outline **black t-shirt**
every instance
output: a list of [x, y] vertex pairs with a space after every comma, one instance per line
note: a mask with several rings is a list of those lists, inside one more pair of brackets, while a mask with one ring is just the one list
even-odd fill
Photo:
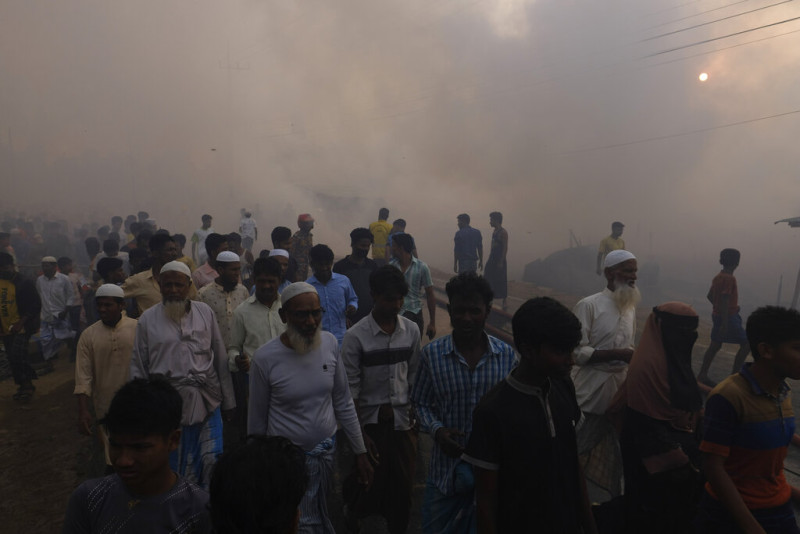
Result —
[[568, 378], [550, 380], [549, 391], [523, 384], [509, 376], [486, 394], [475, 409], [473, 416], [473, 429], [463, 458], [477, 467], [498, 471], [498, 532], [574, 533], [579, 531], [581, 500], [575, 427], [581, 417], [572, 383]]
[[370, 258], [366, 258], [362, 264], [356, 264], [350, 261], [349, 256], [333, 264], [333, 272], [347, 276], [358, 298], [358, 308], [356, 314], [350, 318], [353, 324], [365, 317], [372, 311], [373, 305], [373, 300], [370, 294], [369, 279], [370, 274], [378, 268], [377, 263]]

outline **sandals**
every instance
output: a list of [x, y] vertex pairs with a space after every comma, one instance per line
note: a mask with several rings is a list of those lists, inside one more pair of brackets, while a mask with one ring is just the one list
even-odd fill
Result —
[[33, 396], [35, 390], [35, 386], [30, 386], [28, 387], [20, 387], [18, 391], [12, 396], [13, 400], [22, 402], [26, 402], [31, 400]]

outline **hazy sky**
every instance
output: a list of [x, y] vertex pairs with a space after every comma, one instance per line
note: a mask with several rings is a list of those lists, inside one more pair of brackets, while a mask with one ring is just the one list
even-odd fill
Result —
[[586, 245], [607, 235], [611, 220], [625, 221], [628, 248], [679, 277], [711, 279], [721, 247], [739, 247], [744, 255], [738, 278], [772, 300], [781, 273], [788, 298], [800, 261], [800, 230], [772, 222], [800, 214], [797, 137], [800, 129], [800, 19], [797, 2], [717, 0], [579, 1], [561, 0], [404, 0], [312, 2], [147, 0], [133, 2], [1, 0], [0, 13], [0, 170], [5, 191], [0, 209], [65, 214], [82, 223], [146, 209], [170, 230], [190, 233], [204, 212], [213, 213], [218, 230], [234, 230], [240, 206], [255, 210], [263, 237], [278, 223], [293, 227], [296, 213], [310, 211], [317, 219], [316, 239], [345, 254], [349, 229], [372, 222], [383, 204], [408, 221], [424, 259], [440, 267], [450, 266], [456, 214], [468, 211], [489, 242], [488, 212], [503, 210], [510, 235], [511, 277], [519, 277], [523, 264], [569, 245], [569, 229]]

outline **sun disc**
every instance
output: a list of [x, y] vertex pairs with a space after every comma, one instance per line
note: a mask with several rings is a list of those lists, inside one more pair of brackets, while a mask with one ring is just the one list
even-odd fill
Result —
[[703, 72], [698, 77], [701, 82], [703, 82], [707, 81], [709, 76], [708, 75], [707, 73]]

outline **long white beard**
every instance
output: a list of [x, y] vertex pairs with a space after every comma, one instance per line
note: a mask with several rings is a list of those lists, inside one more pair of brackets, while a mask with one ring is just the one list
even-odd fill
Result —
[[179, 324], [184, 316], [187, 314], [187, 310], [188, 300], [172, 301], [167, 300], [163, 302], [165, 313], [168, 318]]
[[638, 287], [634, 286], [630, 286], [626, 283], [618, 281], [614, 281], [614, 290], [612, 294], [612, 298], [620, 311], [625, 312], [632, 308], [635, 308], [639, 303], [641, 299], [641, 294]]
[[316, 329], [312, 337], [305, 337], [300, 331], [290, 324], [287, 324], [286, 331], [287, 336], [292, 347], [295, 352], [300, 355], [304, 355], [318, 348], [321, 343], [321, 323]]

